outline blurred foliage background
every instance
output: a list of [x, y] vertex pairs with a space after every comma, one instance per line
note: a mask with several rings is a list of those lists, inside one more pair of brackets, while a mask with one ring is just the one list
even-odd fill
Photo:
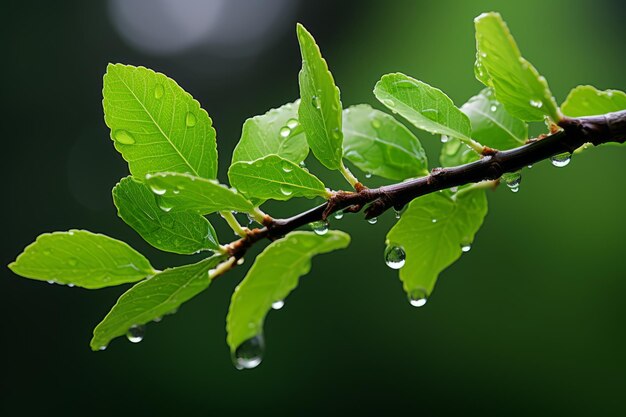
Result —
[[[626, 415], [626, 362], [626, 285], [625, 148], [605, 147], [575, 157], [569, 167], [557, 170], [546, 161], [524, 172], [520, 193], [512, 194], [504, 187], [489, 195], [491, 211], [470, 252], [442, 275], [428, 305], [418, 310], [408, 304], [396, 274], [383, 263], [384, 235], [395, 219], [389, 212], [374, 226], [353, 215], [332, 223], [354, 235], [350, 249], [315, 259], [314, 268], [279, 312], [271, 312], [265, 326], [267, 349], [264, 363], [254, 371], [237, 372], [230, 363], [224, 328], [230, 294], [246, 269], [241, 267], [216, 281], [211, 288], [162, 322], [148, 327], [145, 341], [135, 346], [119, 338], [104, 352], [92, 353], [88, 346], [92, 330], [125, 289], [91, 291], [20, 279], [3, 267], [0, 282], [1, 342], [0, 414], [5, 416], [142, 415], [393, 415], [401, 412], [419, 415]], [[401, 71], [443, 89], [459, 106], [482, 87], [473, 77], [474, 47], [472, 19], [483, 11], [500, 10], [526, 56], [548, 80], [560, 103], [576, 84], [626, 90], [624, 47], [624, 4], [619, 1], [381, 1], [111, 0], [102, 2], [9, 2], [3, 6], [2, 125], [5, 185], [1, 262], [6, 265], [41, 232], [82, 228], [123, 239], [148, 256], [156, 267], [183, 264], [189, 259], [153, 250], [116, 216], [109, 191], [128, 169], [111, 144], [101, 109], [101, 78], [109, 61], [143, 65], [171, 76], [204, 105], [218, 130], [222, 181], [243, 120], [297, 98], [300, 61], [294, 23], [301, 21], [314, 33], [341, 89], [343, 106], [365, 102], [381, 108], [370, 91], [382, 73]], [[315, 203], [307, 200], [268, 208], [275, 215], [288, 215]], [[435, 167], [439, 140], [418, 132]], [[309, 166], [331, 185], [345, 187], [338, 178], [311, 162]], [[232, 235], [218, 219], [214, 221], [224, 241]]]

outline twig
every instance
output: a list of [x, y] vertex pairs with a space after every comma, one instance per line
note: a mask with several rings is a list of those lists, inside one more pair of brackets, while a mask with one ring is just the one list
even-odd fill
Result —
[[511, 150], [501, 151], [490, 149], [477, 161], [455, 167], [433, 169], [429, 175], [415, 179], [373, 189], [369, 189], [361, 186], [354, 192], [338, 191], [326, 202], [316, 207], [287, 219], [273, 219], [264, 223], [265, 227], [249, 230], [246, 236], [228, 245], [228, 252], [238, 260], [251, 245], [264, 238], [275, 240], [300, 227], [316, 221], [325, 221], [328, 216], [337, 211], [358, 212], [366, 206], [365, 213], [366, 220], [377, 217], [390, 208], [401, 209], [408, 203], [418, 197], [445, 189], [483, 181], [497, 180], [505, 173], [517, 171], [527, 166], [563, 153], [572, 153], [581, 146], [590, 143], [595, 146], [610, 142], [624, 143], [626, 139], [626, 110], [603, 115], [575, 118], [562, 118], [557, 125], [562, 129], [540, 139], [534, 140]]

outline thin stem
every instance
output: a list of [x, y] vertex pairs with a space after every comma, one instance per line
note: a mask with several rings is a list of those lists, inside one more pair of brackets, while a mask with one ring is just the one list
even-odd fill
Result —
[[340, 171], [344, 177], [350, 184], [354, 189], [357, 189], [360, 183], [358, 180], [350, 171], [344, 164], [342, 160], [340, 168]]
[[247, 235], [246, 229], [241, 226], [231, 211], [219, 211], [220, 215], [224, 218], [233, 231], [238, 235], [244, 239]]
[[210, 280], [212, 280], [216, 278], [231, 269], [236, 263], [237, 259], [233, 256], [232, 256], [225, 261], [219, 264], [213, 269], [209, 271], [208, 275]]
[[483, 145], [476, 141], [470, 138], [459, 138], [459, 140], [460, 140], [480, 155], [483, 155], [485, 151], [487, 148]]

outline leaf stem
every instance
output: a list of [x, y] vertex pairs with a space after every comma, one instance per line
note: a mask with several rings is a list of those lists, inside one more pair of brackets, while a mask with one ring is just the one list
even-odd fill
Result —
[[208, 274], [209, 275], [209, 279], [212, 280], [216, 278], [231, 269], [236, 263], [236, 257], [232, 256], [225, 261], [219, 264], [213, 269], [210, 270]]
[[219, 213], [226, 221], [232, 230], [238, 235], [243, 238], [247, 236], [246, 229], [241, 226], [231, 211], [220, 211]]
[[358, 188], [357, 185], [359, 182], [358, 180], [350, 171], [344, 164], [342, 159], [340, 169], [340, 171], [344, 177], [350, 184], [354, 189]]

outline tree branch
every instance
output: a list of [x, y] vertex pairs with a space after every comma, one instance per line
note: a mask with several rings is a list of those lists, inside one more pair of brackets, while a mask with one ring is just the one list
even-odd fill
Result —
[[571, 153], [583, 145], [590, 143], [595, 146], [610, 142], [624, 143], [626, 139], [626, 110], [603, 115], [575, 118], [562, 118], [558, 124], [561, 130], [513, 149], [504, 151], [490, 150], [480, 160], [456, 167], [444, 168], [434, 168], [429, 175], [415, 179], [373, 189], [363, 188], [355, 192], [338, 191], [326, 202], [316, 207], [287, 219], [265, 219], [263, 228], [248, 230], [247, 236], [228, 245], [229, 253], [237, 259], [241, 258], [249, 247], [263, 238], [275, 240], [300, 227], [316, 221], [325, 221], [330, 214], [340, 210], [356, 213], [366, 206], [365, 213], [366, 219], [377, 217], [392, 207], [399, 210], [415, 198], [441, 190], [487, 180], [496, 180], [506, 173], [517, 171], [527, 166], [563, 153]]

